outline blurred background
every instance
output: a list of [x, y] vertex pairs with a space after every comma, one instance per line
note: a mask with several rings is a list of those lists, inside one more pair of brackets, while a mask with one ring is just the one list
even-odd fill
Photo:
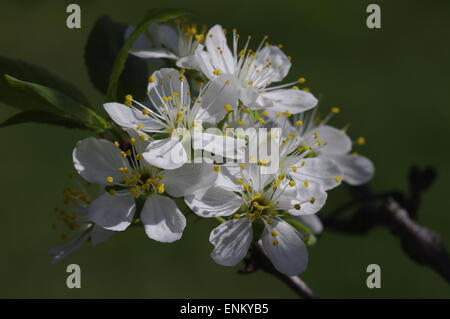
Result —
[[[258, 39], [268, 34], [272, 43], [282, 43], [293, 64], [288, 81], [303, 76], [325, 110], [338, 105], [342, 111], [331, 123], [341, 127], [351, 122], [349, 133], [354, 138], [364, 136], [368, 143], [357, 151], [371, 158], [378, 169], [372, 185], [375, 190], [407, 189], [406, 175], [411, 164], [432, 165], [438, 170], [438, 179], [432, 189], [426, 194], [417, 221], [438, 232], [450, 245], [450, 215], [447, 205], [450, 184], [449, 137], [450, 1], [294, 1], [276, 0], [210, 2], [206, 1], [105, 1], [76, 1], [81, 7], [82, 29], [66, 29], [66, 6], [73, 1], [44, 1], [2, 0], [0, 6], [0, 55], [24, 60], [44, 67], [78, 86], [100, 109], [103, 97], [91, 85], [83, 59], [84, 44], [96, 19], [106, 14], [116, 21], [131, 24], [139, 22], [144, 12], [151, 7], [183, 8], [191, 12], [193, 21], [211, 26], [217, 23]], [[35, 124], [25, 124], [1, 129], [1, 165], [0, 298], [294, 298], [295, 294], [271, 276], [261, 273], [244, 276], [236, 274], [239, 267], [230, 268], [217, 265], [208, 257], [212, 247], [207, 240], [214, 221], [189, 219], [183, 240], [167, 245], [148, 240], [141, 228], [131, 229], [98, 246], [86, 245], [74, 255], [57, 265], [51, 265], [47, 250], [64, 242], [51, 226], [56, 220], [53, 209], [62, 205], [62, 189], [69, 184], [68, 174], [72, 171], [71, 152], [77, 141], [88, 136], [89, 132]], [[450, 298], [450, 287], [430, 269], [413, 263], [404, 254], [397, 239], [385, 229], [377, 228], [364, 237], [325, 232], [310, 252], [310, 268], [301, 276], [321, 298]], [[380, 4], [382, 12], [382, 29], [367, 29], [366, 24], [366, 8], [369, 3]], [[382, 289], [367, 289], [366, 284], [366, 266], [373, 263], [380, 264], [382, 273]], [[66, 288], [66, 266], [71, 263], [80, 264], [82, 272], [82, 289]], [[331, 192], [323, 214], [348, 199], [348, 193], [343, 188]], [[0, 103], [0, 121], [4, 121], [17, 111]]]

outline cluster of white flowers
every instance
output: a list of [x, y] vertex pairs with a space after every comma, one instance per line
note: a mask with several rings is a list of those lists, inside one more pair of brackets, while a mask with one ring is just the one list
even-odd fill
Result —
[[[150, 40], [139, 37], [131, 53], [143, 58], [162, 59], [174, 67], [161, 69], [150, 75], [146, 101], [138, 101], [127, 95], [124, 103], [107, 103], [103, 106], [111, 118], [122, 130], [115, 141], [91, 137], [80, 141], [73, 152], [75, 170], [89, 183], [101, 185], [103, 194], [83, 206], [83, 218], [89, 222], [81, 240], [98, 238], [99, 229], [103, 230], [102, 239], [117, 231], [123, 231], [133, 224], [142, 225], [148, 237], [156, 241], [169, 243], [180, 239], [187, 222], [182, 206], [205, 218], [215, 218], [221, 223], [211, 232], [210, 241], [214, 246], [211, 256], [220, 265], [234, 266], [245, 257], [252, 244], [261, 246], [276, 268], [286, 275], [296, 275], [307, 268], [307, 246], [323, 228], [316, 214], [325, 204], [328, 191], [345, 181], [353, 185], [365, 183], [373, 176], [374, 168], [369, 159], [351, 152], [354, 143], [363, 144], [363, 138], [353, 142], [344, 131], [327, 125], [330, 119], [340, 109], [332, 108], [330, 114], [320, 120], [316, 113], [317, 100], [308, 90], [297, 87], [305, 82], [304, 77], [293, 83], [271, 85], [283, 80], [291, 68], [291, 59], [277, 46], [268, 44], [266, 36], [255, 50], [250, 49], [250, 36], [239, 49], [239, 33], [232, 31], [232, 47], [228, 46], [225, 29], [218, 25], [199, 33], [195, 26], [172, 26], [159, 24], [149, 27]], [[56, 260], [80, 244], [79, 240], [54, 251]], [[254, 138], [260, 133], [252, 128], [268, 133], [266, 138]], [[272, 155], [266, 154], [269, 147]]]

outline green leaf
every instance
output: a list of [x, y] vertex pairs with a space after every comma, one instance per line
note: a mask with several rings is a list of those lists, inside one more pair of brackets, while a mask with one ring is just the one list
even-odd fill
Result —
[[4, 57], [0, 57], [0, 102], [1, 102], [22, 110], [31, 110], [41, 107], [34, 107], [34, 100], [24, 97], [22, 93], [11, 89], [11, 88], [4, 78], [4, 74], [8, 74], [16, 78], [20, 78], [24, 81], [36, 83], [53, 89], [58, 91], [69, 97], [73, 100], [87, 106], [90, 106], [88, 99], [73, 85], [59, 78], [51, 73], [40, 67], [18, 60], [9, 59]]
[[28, 107], [24, 110], [36, 110], [36, 106], [38, 106], [40, 111], [51, 113], [64, 118], [69, 117], [78, 122], [82, 125], [97, 132], [100, 132], [109, 127], [108, 122], [88, 107], [76, 101], [64, 94], [56, 90], [39, 84], [23, 81], [15, 78], [9, 75], [5, 75], [5, 80], [10, 86], [10, 90], [14, 90], [21, 93], [21, 96], [27, 100], [33, 102], [33, 107]]
[[[90, 33], [86, 44], [84, 56], [90, 79], [96, 89], [98, 89], [102, 94], [106, 94], [108, 87], [109, 79], [113, 68], [114, 62], [125, 42], [125, 32], [128, 25], [115, 22], [105, 15], [97, 20], [93, 28]], [[128, 55], [123, 71], [118, 81], [118, 96], [124, 96], [131, 93], [136, 99], [141, 100], [145, 97], [148, 74], [148, 67], [146, 62], [142, 59], [132, 55]]]
[[118, 82], [124, 68], [128, 55], [130, 49], [132, 45], [141, 33], [145, 32], [150, 24], [153, 23], [163, 22], [168, 20], [177, 18], [185, 14], [179, 10], [173, 9], [150, 9], [146, 14], [143, 20], [139, 23], [123, 45], [118, 55], [115, 60], [111, 75], [110, 75], [108, 88], [107, 93], [107, 97], [108, 101], [113, 101], [118, 99], [117, 93], [118, 89]]
[[60, 116], [55, 114], [42, 111], [26, 111], [14, 115], [2, 123], [1, 122], [0, 127], [5, 127], [25, 123], [36, 123], [51, 124], [55, 125], [62, 126], [69, 128], [86, 129], [84, 125], [70, 118]]

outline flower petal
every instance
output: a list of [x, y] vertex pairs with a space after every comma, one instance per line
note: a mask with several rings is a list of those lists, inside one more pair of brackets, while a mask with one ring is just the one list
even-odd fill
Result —
[[205, 47], [201, 44], [199, 44], [197, 48], [195, 50], [194, 54], [196, 58], [197, 67], [196, 70], [200, 71], [209, 79], [211, 79], [215, 77], [214, 72], [215, 68], [213, 64], [212, 63], [211, 55], [206, 51], [205, 52]]
[[272, 111], [281, 112], [289, 111], [290, 113], [295, 114], [309, 110], [317, 105], [318, 101], [311, 93], [302, 90], [292, 89], [277, 89], [275, 90], [266, 92], [260, 94], [256, 102], [259, 108], [267, 108]]
[[107, 240], [113, 235], [116, 233], [113, 231], [107, 230], [102, 228], [97, 225], [94, 225], [90, 236], [91, 241], [93, 245], [96, 245], [106, 241]]
[[237, 211], [243, 203], [242, 198], [230, 191], [219, 187], [212, 187], [205, 191], [191, 196], [186, 196], [185, 199], [186, 204], [194, 211], [194, 213], [202, 217], [229, 216]]
[[237, 105], [239, 90], [235, 77], [230, 75], [223, 75], [213, 79], [207, 84], [207, 89], [199, 98], [197, 102], [201, 101], [202, 104], [196, 103], [195, 108], [197, 108], [195, 118], [195, 120], [213, 124], [217, 123], [223, 119], [228, 112], [225, 108], [226, 104], [234, 108]]
[[[260, 94], [258, 90], [253, 86], [249, 86], [247, 87], [241, 87], [239, 94], [239, 97], [243, 104], [251, 108], [253, 108], [257, 101]], [[265, 106], [260, 106], [260, 108], [261, 108]]]
[[291, 67], [291, 63], [289, 59], [283, 51], [277, 46], [266, 46], [259, 51], [256, 58], [258, 64], [266, 66], [269, 61], [271, 72], [268, 72], [269, 76], [264, 78], [264, 81], [267, 83], [277, 82], [282, 80], [288, 73]]
[[339, 185], [343, 174], [340, 168], [333, 160], [322, 158], [307, 158], [300, 161], [301, 162], [296, 163], [297, 171], [298, 172], [289, 174], [298, 182], [302, 183], [306, 180], [319, 182], [325, 191], [333, 188]]
[[209, 240], [215, 247], [211, 255], [211, 256], [216, 263], [226, 266], [233, 266], [240, 262], [245, 256], [250, 246], [253, 236], [252, 225], [248, 218], [234, 219], [222, 223], [211, 232]]
[[327, 198], [327, 194], [319, 183], [315, 181], [308, 181], [307, 185], [298, 183], [297, 196], [291, 198], [291, 206], [298, 204], [301, 206], [300, 210], [293, 208], [289, 210], [289, 213], [294, 216], [301, 215], [309, 215], [317, 213], [325, 204]]
[[[352, 146], [352, 142], [345, 132], [343, 131], [327, 125], [323, 125], [318, 127], [312, 131], [311, 135], [317, 133], [317, 136], [320, 141], [327, 144], [321, 147], [319, 153], [328, 154], [337, 154], [335, 155], [345, 154], [351, 151]], [[310, 139], [310, 144], [313, 144], [312, 140], [315, 140], [312, 136], [308, 138]]]
[[140, 214], [140, 217], [145, 228], [145, 232], [150, 238], [160, 242], [164, 242], [169, 243], [180, 239], [183, 231], [186, 225], [186, 221], [185, 217], [177, 207], [173, 200], [164, 196], [154, 194], [147, 198]]
[[225, 74], [233, 74], [235, 70], [234, 69], [234, 59], [232, 54], [227, 44], [227, 42], [222, 26], [216, 25], [209, 30], [205, 40], [205, 45], [211, 58], [211, 61], [215, 68], [219, 70]]
[[155, 39], [155, 46], [163, 46], [172, 51], [177, 53], [178, 48], [179, 36], [179, 32], [174, 28], [165, 24], [151, 24], [149, 28], [153, 39]]
[[177, 139], [167, 138], [168, 139], [157, 140], [150, 142], [145, 151], [142, 155], [145, 160], [150, 164], [164, 169], [175, 169], [180, 167], [187, 162], [188, 158], [185, 150], [182, 144]]
[[117, 168], [125, 167], [129, 167], [127, 160], [121, 155], [120, 150], [109, 141], [102, 139], [98, 139], [90, 136], [89, 138], [79, 141], [72, 154], [74, 166], [78, 173], [89, 182], [101, 184], [105, 185], [109, 184], [106, 180], [107, 177], [112, 177], [114, 181], [120, 181], [121, 175]]
[[196, 70], [199, 69], [199, 64], [197, 58], [197, 57], [194, 53], [193, 55], [185, 56], [186, 57], [181, 57], [177, 60], [176, 64], [179, 68], [192, 69]]
[[101, 195], [90, 204], [88, 208], [88, 213], [89, 219], [104, 229], [115, 231], [123, 231], [130, 225], [133, 220], [136, 206], [134, 197], [130, 195], [125, 191], [115, 193], [115, 195], [111, 195], [106, 192]]
[[55, 264], [58, 263], [75, 252], [85, 243], [89, 236], [90, 232], [84, 232], [77, 238], [69, 242], [64, 244], [61, 246], [50, 249], [48, 252], [52, 257], [51, 264]]
[[306, 226], [311, 229], [312, 232], [316, 235], [320, 234], [321, 233], [323, 229], [323, 225], [320, 219], [317, 215], [301, 215], [297, 216], [292, 216], [292, 218], [297, 219]]
[[[176, 69], [170, 68], [162, 68], [152, 74], [151, 78], [154, 81], [149, 81], [148, 88], [148, 97], [154, 106], [161, 109], [162, 113], [164, 109], [163, 105], [169, 104], [171, 108], [175, 105], [190, 105], [189, 86], [186, 77]], [[165, 100], [170, 99], [170, 102]]]
[[105, 103], [104, 108], [112, 119], [117, 124], [123, 128], [137, 129], [137, 127], [142, 125], [145, 128], [142, 130], [149, 132], [156, 132], [163, 128], [163, 125], [149, 116], [144, 114], [140, 111], [132, 107], [129, 107], [119, 103]]
[[140, 58], [146, 59], [153, 58], [164, 58], [176, 60], [178, 57], [174, 54], [168, 50], [163, 48], [155, 48], [153, 49], [139, 50], [133, 49], [135, 50], [130, 50], [129, 53]]
[[337, 163], [343, 171], [343, 179], [351, 185], [360, 185], [366, 183], [373, 177], [375, 169], [373, 163], [367, 158], [363, 156], [355, 155], [349, 155], [345, 155], [337, 156], [333, 158]]
[[167, 193], [174, 197], [182, 197], [195, 194], [204, 191], [212, 185], [217, 178], [218, 173], [214, 170], [214, 166], [212, 164], [194, 163], [187, 163], [179, 168], [165, 171], [163, 183], [164, 182]]
[[218, 156], [227, 157], [225, 158], [241, 159], [245, 154], [245, 141], [241, 139], [237, 139], [232, 137], [219, 135], [208, 133], [202, 133], [194, 130], [193, 139], [193, 146], [194, 150], [202, 149], [203, 150], [214, 154]]
[[[302, 239], [295, 229], [287, 223], [283, 221], [274, 220], [271, 225], [271, 230], [265, 228], [262, 235], [262, 243], [265, 252], [277, 270], [289, 276], [294, 276], [306, 270], [308, 262], [308, 254], [307, 249]], [[277, 236], [273, 236], [272, 231], [276, 232]]]

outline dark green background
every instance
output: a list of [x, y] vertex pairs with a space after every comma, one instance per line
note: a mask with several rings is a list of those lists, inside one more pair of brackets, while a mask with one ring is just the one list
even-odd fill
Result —
[[[45, 67], [77, 85], [100, 107], [103, 97], [91, 87], [83, 61], [83, 49], [89, 32], [98, 16], [107, 14], [117, 21], [137, 24], [146, 9], [164, 2], [169, 7], [183, 7], [194, 13], [193, 20], [210, 25], [218, 23], [229, 29], [236, 27], [242, 35], [252, 34], [257, 40], [267, 33], [274, 43], [283, 43], [285, 52], [294, 58], [289, 79], [305, 76], [314, 93], [319, 96], [323, 107], [341, 106], [342, 112], [334, 123], [342, 126], [351, 121], [349, 133], [355, 137], [364, 135], [368, 143], [361, 151], [375, 161], [377, 172], [372, 184], [376, 190], [406, 189], [406, 172], [412, 163], [435, 165], [440, 177], [425, 197], [418, 221], [439, 232], [446, 242], [450, 243], [448, 199], [450, 180], [448, 152], [449, 142], [450, 6], [448, 1], [273, 1], [267, 0], [249, 1], [77, 1], [82, 7], [82, 30], [70, 30], [65, 27], [66, 1], [1, 1], [0, 5], [0, 55], [22, 59]], [[160, 244], [148, 239], [142, 229], [131, 229], [96, 247], [87, 245], [75, 255], [58, 265], [50, 265], [45, 250], [62, 243], [50, 226], [54, 221], [53, 208], [61, 203], [61, 191], [68, 182], [67, 176], [71, 169], [71, 152], [77, 140], [89, 135], [85, 132], [42, 125], [28, 124], [0, 129], [1, 147], [0, 297], [55, 297], [228, 298], [275, 298], [296, 297], [293, 293], [275, 279], [262, 273], [245, 276], [235, 274], [238, 267], [228, 268], [214, 264], [209, 255], [211, 248], [207, 238], [214, 222], [189, 220], [183, 239], [171, 245]], [[431, 270], [412, 263], [403, 253], [398, 241], [385, 229], [376, 229], [366, 236], [349, 236], [326, 232], [315, 247], [310, 250], [310, 266], [301, 277], [322, 297], [347, 298], [450, 297], [450, 287]], [[382, 5], [382, 30], [372, 30], [365, 27], [366, 5], [372, 2]], [[66, 265], [77, 262], [82, 267], [82, 289], [66, 289]], [[382, 267], [382, 288], [371, 290], [366, 287], [366, 266], [373, 262]], [[346, 199], [345, 190], [331, 191], [324, 213]], [[14, 109], [1, 104], [0, 121], [16, 113]]]

